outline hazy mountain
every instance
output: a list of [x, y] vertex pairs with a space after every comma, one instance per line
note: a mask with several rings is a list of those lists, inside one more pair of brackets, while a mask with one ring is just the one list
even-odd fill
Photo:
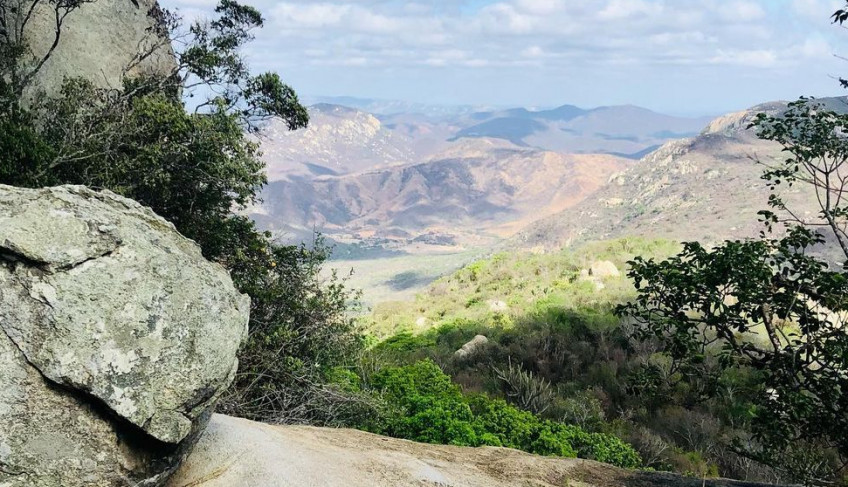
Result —
[[710, 118], [688, 118], [669, 116], [631, 105], [583, 109], [569, 104], [551, 110], [533, 111], [520, 109], [475, 113], [465, 117], [466, 123], [473, 122], [456, 133], [455, 138], [472, 137], [488, 137], [505, 139], [517, 145], [537, 147], [555, 151], [575, 153], [613, 153], [638, 158], [642, 152], [672, 139], [695, 135], [708, 122]]
[[334, 238], [364, 240], [374, 238], [412, 240], [418, 237], [431, 238], [440, 243], [488, 242], [508, 236], [537, 218], [557, 212], [576, 204], [603, 184], [609, 175], [623, 169], [630, 161], [611, 155], [568, 155], [516, 146], [504, 141], [489, 139], [466, 140], [421, 163], [389, 166], [345, 175], [295, 176], [270, 183], [264, 192], [262, 209], [256, 209], [254, 217], [264, 228], [296, 234], [316, 228]]
[[[755, 161], [767, 162], [786, 158], [778, 144], [758, 139], [747, 127], [758, 112], [779, 113], [787, 105], [782, 102], [773, 102], [720, 117], [710, 122], [702, 132], [695, 137], [669, 142], [620, 173], [612, 175], [604, 186], [574, 207], [533, 223], [515, 237], [512, 244], [523, 247], [555, 249], [568, 244], [631, 235], [644, 235], [710, 242], [755, 236], [764, 228], [758, 221], [757, 211], [765, 208], [769, 191], [761, 177], [764, 168]], [[801, 185], [783, 190], [783, 197], [790, 204], [808, 214], [817, 212], [817, 208], [809, 191]], [[833, 109], [846, 110], [845, 97], [819, 100]]]
[[[674, 117], [633, 106], [602, 107], [588, 110], [568, 104], [554, 109], [534, 111], [523, 108], [494, 111], [469, 112], [470, 107], [458, 107], [453, 111], [447, 107], [436, 117], [434, 107], [427, 113], [414, 109], [427, 107], [390, 102], [398, 111], [393, 111], [384, 106], [384, 114], [375, 114], [358, 108], [329, 104], [317, 104], [309, 107], [310, 121], [308, 128], [290, 133], [281, 122], [270, 122], [260, 137], [270, 180], [275, 180], [295, 176], [341, 175], [389, 165], [420, 162], [464, 139], [485, 138], [501, 139], [520, 146], [565, 153], [607, 153], [636, 159], [669, 140], [697, 133], [709, 120]], [[377, 101], [342, 98], [332, 98], [339, 101], [352, 102], [375, 110]]]
[[[413, 241], [419, 237], [432, 242], [483, 245], [511, 235], [530, 222], [574, 206], [606, 182], [610, 174], [624, 169], [629, 162], [619, 155], [639, 153], [704, 124], [700, 121], [669, 116], [630, 106], [583, 109], [569, 104], [549, 110], [515, 109], [471, 112], [463, 109], [439, 115], [412, 111], [416, 107], [397, 105], [400, 112], [377, 115], [356, 108], [321, 103], [310, 107], [310, 127], [290, 133], [282, 124], [270, 123], [259, 137], [271, 182], [263, 193], [264, 204], [249, 210], [260, 225], [299, 240], [316, 228], [338, 241]], [[372, 103], [360, 100], [359, 105], [375, 108]]]
[[270, 181], [295, 176], [299, 177], [344, 174], [389, 164], [414, 162], [420, 155], [413, 148], [413, 138], [387, 128], [373, 115], [355, 109], [334, 105], [315, 105], [309, 107], [310, 121], [308, 128], [290, 132], [282, 121], [274, 120], [262, 130], [259, 138]]
[[380, 116], [399, 114], [418, 114], [433, 119], [448, 117], [454, 117], [480, 111], [486, 108], [470, 105], [449, 105], [420, 103], [397, 100], [390, 100], [353, 97], [347, 96], [315, 96], [306, 98], [309, 104], [327, 104], [340, 105], [353, 108]]

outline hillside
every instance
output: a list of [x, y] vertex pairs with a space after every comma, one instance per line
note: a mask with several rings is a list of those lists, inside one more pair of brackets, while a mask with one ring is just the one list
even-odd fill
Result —
[[396, 165], [343, 175], [325, 175], [312, 178], [291, 175], [286, 179], [271, 182], [265, 191], [262, 212], [253, 217], [264, 227], [276, 231], [302, 230], [317, 227], [330, 236], [363, 240], [375, 238], [398, 240], [421, 238], [437, 238], [445, 244], [474, 241], [490, 242], [508, 236], [537, 218], [561, 211], [576, 204], [603, 184], [610, 174], [623, 170], [630, 161], [610, 155], [569, 155], [515, 146], [499, 140], [477, 139], [463, 141], [421, 163]]
[[[482, 393], [493, 399], [502, 398], [546, 419], [577, 425], [589, 432], [615, 435], [637, 450], [645, 467], [708, 478], [720, 476], [781, 484], [791, 480], [784, 473], [739, 455], [727, 440], [745, 437], [750, 404], [744, 392], [759, 379], [745, 367], [727, 372], [720, 380], [736, 392], [705, 397], [683, 383], [652, 383], [644, 374], [651, 369], [665, 374], [670, 364], [654, 342], [634, 340], [632, 325], [614, 314], [615, 307], [636, 297], [632, 281], [626, 276], [627, 262], [635, 257], [663, 259], [679, 251], [679, 244], [665, 240], [626, 238], [541, 254], [516, 251], [504, 252], [474, 262], [462, 269], [431, 284], [411, 302], [381, 303], [362, 321], [366, 330], [380, 341], [370, 352], [369, 359], [380, 363], [405, 364], [436, 363], [471, 399]], [[536, 384], [534, 396], [524, 396]]]
[[[620, 173], [611, 176], [603, 187], [574, 207], [534, 223], [516, 235], [510, 245], [525, 248], [556, 249], [564, 245], [633, 235], [656, 236], [673, 239], [714, 242], [729, 238], [755, 237], [763, 227], [758, 222], [757, 212], [767, 206], [768, 188], [760, 178], [763, 168], [757, 161], [782, 160], [781, 147], [776, 143], [760, 140], [747, 127], [757, 112], [775, 113], [785, 108], [785, 103], [774, 102], [756, 106], [748, 110], [722, 116], [709, 123], [698, 136], [669, 142]], [[783, 198], [790, 204], [804, 212], [815, 212], [814, 200], [804, 188], [784, 189]], [[846, 109], [843, 97], [821, 100], [833, 109]]]

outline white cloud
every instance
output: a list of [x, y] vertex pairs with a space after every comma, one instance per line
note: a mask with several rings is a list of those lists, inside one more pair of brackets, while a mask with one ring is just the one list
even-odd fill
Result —
[[830, 17], [838, 9], [844, 7], [845, 2], [838, 0], [792, 0], [791, 7], [793, 13], [806, 19], [812, 21], [821, 22]]
[[606, 20], [623, 20], [638, 16], [649, 16], [661, 14], [663, 9], [663, 3], [659, 2], [652, 2], [644, 0], [611, 0], [600, 12], [599, 17]]
[[542, 58], [545, 54], [544, 50], [540, 47], [536, 45], [528, 47], [521, 51], [521, 56], [529, 58]]
[[731, 64], [752, 67], [767, 68], [777, 66], [779, 59], [778, 54], [771, 50], [719, 50], [709, 61], [715, 64]]
[[835, 50], [826, 40], [821, 37], [812, 37], [806, 39], [802, 44], [793, 50], [799, 55], [804, 58], [816, 60], [817, 59], [821, 60], [831, 58], [834, 56]]
[[759, 4], [749, 1], [735, 1], [733, 2], [720, 4], [717, 8], [721, 18], [727, 21], [736, 22], [749, 22], [763, 19], [766, 15], [765, 12]]
[[517, 10], [534, 15], [550, 15], [562, 10], [566, 3], [562, 0], [517, 0], [515, 3]]
[[[309, 83], [327, 87], [343, 76], [347, 81], [338, 92], [358, 86], [369, 89], [381, 84], [392, 89], [433, 92], [439, 85], [450, 91], [460, 86], [456, 79], [464, 79], [469, 93], [478, 94], [471, 84], [490, 83], [512, 93], [522, 93], [529, 85], [542, 83], [549, 93], [557, 93], [566, 78], [573, 85], [570, 93], [600, 91], [599, 76], [611, 86], [620, 86], [622, 76], [637, 96], [670, 78], [688, 81], [693, 87], [712, 78], [712, 84], [697, 89], [715, 89], [716, 81], [735, 76], [756, 77], [774, 80], [801, 87], [812, 63], [818, 63], [816, 72], [828, 70], [839, 35], [848, 40], [848, 34], [827, 22], [830, 13], [841, 6], [841, 0], [788, 0], [779, 7], [771, 0], [494, 0], [481, 5], [478, 0], [350, 0], [254, 0], [268, 21], [247, 53], [251, 61], [267, 69], [280, 68], [294, 76], [304, 71]], [[213, 0], [163, 0], [167, 7], [178, 6], [185, 12], [210, 11]], [[498, 75], [477, 78], [471, 73], [493, 72]], [[640, 78], [646, 87], [636, 91]]]

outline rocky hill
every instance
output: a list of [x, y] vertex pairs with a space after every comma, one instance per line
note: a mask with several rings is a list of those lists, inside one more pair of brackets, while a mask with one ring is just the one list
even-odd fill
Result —
[[518, 146], [495, 139], [474, 139], [460, 142], [425, 162], [388, 166], [350, 174], [309, 177], [290, 174], [287, 178], [270, 183], [264, 193], [264, 204], [253, 216], [264, 227], [279, 232], [292, 232], [296, 234], [316, 228], [335, 238], [363, 240], [377, 237], [398, 240], [436, 235], [446, 243], [471, 239], [496, 239], [508, 236], [537, 218], [569, 208], [597, 189], [610, 174], [623, 170], [630, 161], [612, 155], [568, 155]]
[[412, 136], [385, 126], [378, 118], [369, 113], [337, 105], [321, 104], [309, 107], [310, 121], [306, 129], [290, 132], [282, 121], [273, 120], [264, 129], [259, 137], [270, 180], [300, 180], [304, 177], [346, 174], [396, 164], [410, 163], [421, 159], [433, 151], [418, 150]]
[[[511, 244], [519, 247], [552, 249], [575, 243], [633, 235], [659, 236], [666, 238], [714, 242], [730, 238], [755, 237], [763, 227], [758, 221], [757, 211], [766, 208], [769, 189], [760, 177], [764, 169], [757, 161], [766, 162], [783, 159], [781, 147], [775, 143], [759, 140], [747, 126], [758, 112], [776, 113], [785, 107], [785, 103], [775, 102], [756, 106], [748, 110], [722, 116], [710, 122], [698, 136], [669, 142], [624, 171], [610, 176], [605, 185], [574, 207], [534, 223], [517, 235]], [[814, 198], [802, 187], [784, 188], [783, 197], [790, 204], [804, 212], [815, 212]], [[821, 99], [830, 109], [846, 110], [845, 98]]]

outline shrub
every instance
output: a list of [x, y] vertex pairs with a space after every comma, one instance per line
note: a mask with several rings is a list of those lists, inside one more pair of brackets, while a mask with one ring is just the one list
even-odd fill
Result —
[[544, 379], [536, 377], [533, 373], [525, 370], [519, 365], [514, 365], [510, 362], [506, 369], [493, 368], [497, 376], [503, 384], [506, 396], [515, 404], [522, 409], [538, 414], [542, 413], [551, 406], [554, 396], [554, 392], [550, 383]]
[[479, 442], [472, 424], [473, 416], [470, 408], [463, 398], [458, 386], [452, 383], [449, 377], [433, 362], [424, 360], [405, 367], [389, 367], [375, 374], [372, 379], [372, 387], [382, 393], [386, 401], [398, 407], [397, 413], [387, 419], [385, 428], [381, 433], [422, 442], [471, 446], [477, 446]]
[[498, 399], [491, 399], [483, 395], [476, 395], [469, 399], [470, 406], [475, 416], [475, 426], [480, 436], [487, 435], [497, 439], [497, 443], [485, 443], [494, 446], [501, 446], [528, 451], [531, 451], [532, 438], [537, 434], [536, 427], [539, 420], [532, 414], [509, 405], [506, 401]]
[[621, 440], [610, 435], [586, 432], [579, 427], [544, 420], [529, 412], [521, 410], [500, 399], [491, 399], [484, 395], [464, 396], [457, 385], [432, 361], [424, 360], [408, 366], [387, 368], [374, 375], [371, 386], [388, 402], [398, 406], [375, 432], [425, 442], [472, 446], [488, 445], [508, 447], [542, 455], [589, 458], [628, 468], [638, 467], [642, 462], [637, 452]]

